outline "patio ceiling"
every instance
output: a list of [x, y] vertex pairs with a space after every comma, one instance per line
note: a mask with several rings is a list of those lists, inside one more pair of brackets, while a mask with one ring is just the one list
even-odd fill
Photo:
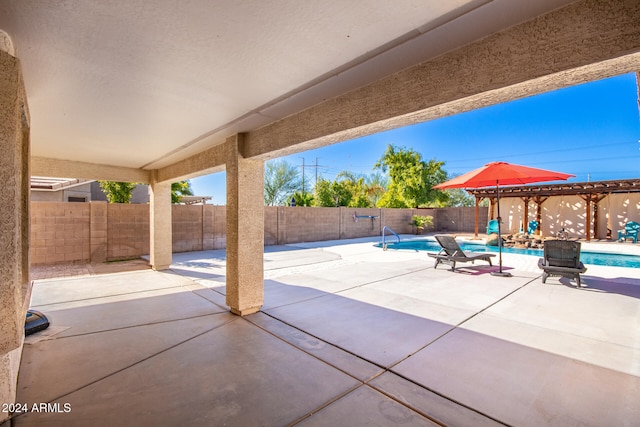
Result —
[[31, 114], [31, 156], [133, 168], [156, 169], [171, 165], [220, 143], [231, 134], [253, 130], [394, 73], [572, 2], [568, 0], [541, 0], [534, 2], [514, 2], [510, 0], [415, 0], [381, 1], [360, 0], [284, 1], [280, 0], [232, 1], [113, 0], [108, 2], [14, 0], [0, 0], [0, 28], [12, 38], [17, 58], [21, 60]]

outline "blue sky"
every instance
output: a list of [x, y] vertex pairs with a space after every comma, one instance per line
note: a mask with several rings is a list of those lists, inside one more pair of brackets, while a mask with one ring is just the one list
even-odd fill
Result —
[[[635, 74], [626, 74], [448, 117], [335, 144], [331, 146], [283, 157], [301, 170], [305, 158], [305, 178], [308, 183], [314, 182], [316, 157], [320, 176], [331, 180], [342, 170], [369, 174], [389, 144], [413, 149], [421, 153], [425, 160], [434, 159], [445, 162], [444, 168], [450, 175], [461, 174], [493, 161], [504, 161], [568, 173], [576, 175], [570, 182], [640, 178], [640, 117], [638, 105], [638, 89]], [[212, 204], [225, 204], [225, 175], [223, 172], [190, 180], [196, 195], [213, 196]]]

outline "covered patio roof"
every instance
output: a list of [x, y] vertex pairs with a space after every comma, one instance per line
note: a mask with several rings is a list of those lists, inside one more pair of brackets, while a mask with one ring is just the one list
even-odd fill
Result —
[[243, 132], [243, 157], [264, 160], [580, 83], [638, 70], [640, 55], [635, 35], [638, 10], [632, 3], [616, 0], [607, 3], [565, 0], [542, 0], [524, 4], [501, 0], [366, 2], [360, 1], [293, 4], [271, 1], [241, 3], [195, 1], [183, 6], [167, 0], [157, 1], [152, 8], [143, 0], [101, 2], [0, 2], [0, 28], [7, 51], [21, 60], [27, 98], [33, 175], [148, 182], [151, 171], [157, 170], [158, 181], [175, 181], [226, 169], [225, 143], [232, 136]]
[[[263, 193], [265, 160], [603, 78], [640, 70], [640, 2], [624, 0], [543, 0], [532, 2], [501, 0], [436, 0], [285, 2], [272, 0], [239, 2], [114, 0], [109, 2], [57, 1], [0, 1], [0, 149], [0, 181], [11, 183], [0, 199], [1, 234], [0, 295], [5, 303], [0, 318], [0, 379], [0, 401], [16, 402], [17, 367], [23, 344], [23, 326], [31, 288], [29, 277], [29, 180], [31, 175], [150, 183], [149, 232], [150, 263], [157, 272], [172, 266], [171, 183], [222, 170], [227, 172], [225, 303], [231, 312], [245, 317], [258, 312], [265, 303]], [[250, 345], [242, 348], [260, 354], [260, 340], [247, 335]], [[244, 338], [232, 335], [239, 345]], [[8, 416], [0, 413], [0, 423]]]

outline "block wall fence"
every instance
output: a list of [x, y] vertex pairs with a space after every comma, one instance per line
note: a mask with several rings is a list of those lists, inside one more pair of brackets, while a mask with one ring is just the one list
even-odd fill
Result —
[[[101, 262], [135, 258], [149, 253], [149, 204], [108, 204], [104, 202], [79, 203], [59, 202], [31, 202], [31, 264], [36, 265], [74, 262]], [[410, 223], [412, 215], [431, 215], [434, 219], [433, 225], [425, 231], [473, 232], [475, 223], [475, 208], [411, 209], [308, 208], [303, 207], [265, 207], [264, 216], [265, 245], [278, 245], [304, 242], [347, 239], [361, 237], [380, 236], [384, 225], [401, 234], [410, 234], [416, 231]], [[210, 205], [172, 205], [172, 252], [184, 252], [226, 248], [226, 207]], [[479, 223], [482, 230], [487, 222], [488, 210], [480, 207]]]

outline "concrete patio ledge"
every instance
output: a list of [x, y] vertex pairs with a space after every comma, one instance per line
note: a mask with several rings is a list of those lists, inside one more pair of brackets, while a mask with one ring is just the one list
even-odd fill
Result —
[[50, 403], [49, 410], [12, 415], [13, 426], [50, 425], [306, 425], [519, 425], [636, 425], [640, 423], [640, 342], [638, 316], [640, 309], [640, 269], [591, 266], [583, 278], [584, 290], [565, 279], [550, 278], [542, 285], [534, 256], [504, 254], [504, 265], [514, 276], [508, 279], [489, 275], [496, 267], [469, 264], [455, 272], [433, 268], [433, 261], [420, 251], [383, 251], [372, 244], [379, 239], [360, 239], [356, 241], [318, 242], [265, 249], [265, 302], [260, 312], [243, 317], [233, 316], [225, 305], [225, 251], [174, 254], [171, 270], [163, 272], [148, 270], [36, 280], [31, 305], [51, 318], [51, 328], [28, 338], [24, 348], [18, 386], [18, 401], [28, 405]]

